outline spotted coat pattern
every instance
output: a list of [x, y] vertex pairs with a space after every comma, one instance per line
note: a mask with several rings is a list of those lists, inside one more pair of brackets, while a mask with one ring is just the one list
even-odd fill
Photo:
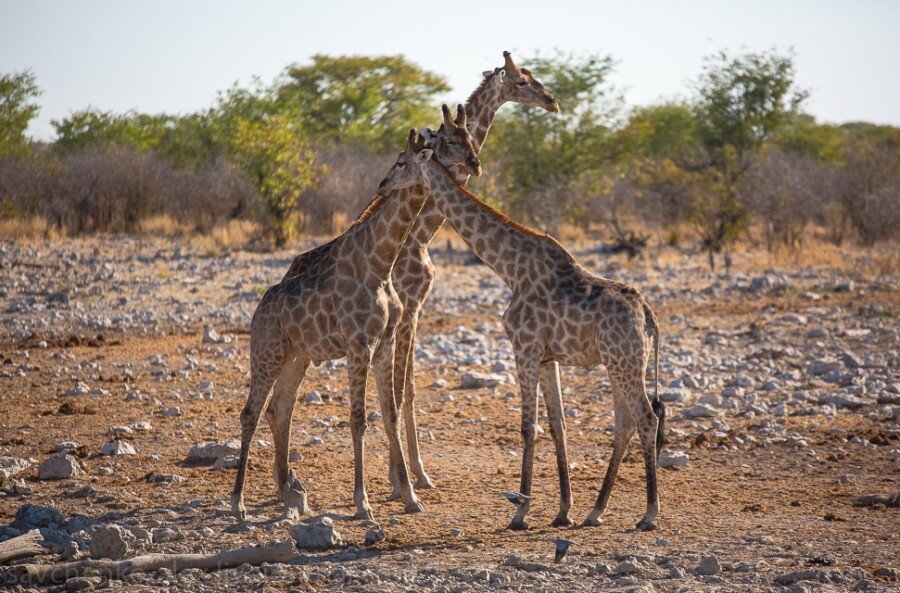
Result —
[[637, 288], [596, 276], [581, 266], [567, 250], [550, 236], [536, 232], [504, 216], [461, 187], [452, 174], [435, 160], [419, 155], [414, 161], [418, 166], [402, 171], [394, 171], [385, 182], [388, 187], [404, 187], [412, 183], [424, 183], [434, 203], [477, 256], [503, 279], [513, 293], [502, 323], [514, 349], [521, 394], [523, 452], [520, 491], [524, 496], [509, 527], [516, 529], [528, 528], [524, 518], [529, 511], [537, 418], [538, 385], [543, 393], [555, 445], [560, 487], [560, 509], [553, 525], [568, 525], [571, 502], [566, 445], [566, 428], [559, 385], [558, 364], [583, 366], [606, 365], [613, 390], [616, 424], [612, 456], [596, 504], [584, 523], [597, 525], [606, 508], [615, 477], [629, 440], [638, 431], [643, 448], [647, 485], [647, 510], [637, 528], [650, 529], [659, 509], [656, 473], [661, 418], [664, 410], [657, 395], [651, 403], [645, 389], [646, 369], [654, 339], [658, 348], [658, 320]]

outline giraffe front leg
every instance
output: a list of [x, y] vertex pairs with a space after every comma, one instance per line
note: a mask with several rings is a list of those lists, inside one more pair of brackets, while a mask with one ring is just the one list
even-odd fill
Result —
[[542, 364], [540, 382], [549, 420], [551, 433], [554, 443], [556, 454], [560, 492], [560, 510], [551, 525], [555, 527], [572, 526], [573, 522], [569, 516], [572, 502], [571, 489], [567, 456], [566, 429], [559, 378], [559, 369], [557, 361]]
[[517, 368], [521, 394], [521, 431], [523, 442], [522, 468], [519, 491], [524, 497], [517, 505], [515, 516], [509, 526], [510, 530], [528, 530], [528, 525], [525, 519], [530, 509], [534, 452], [537, 424], [537, 390], [539, 382], [540, 368], [539, 357], [521, 356], [517, 353]]
[[357, 511], [355, 517], [360, 519], [374, 520], [374, 516], [370, 505], [365, 487], [364, 458], [364, 435], [367, 429], [365, 393], [368, 370], [372, 357], [372, 351], [367, 345], [359, 345], [348, 353], [348, 368], [350, 391], [350, 424], [354, 456], [354, 501]]
[[405, 512], [410, 513], [422, 512], [424, 509], [416, 496], [409, 479], [409, 475], [403, 450], [400, 443], [399, 426], [399, 411], [396, 403], [393, 376], [394, 343], [392, 335], [382, 341], [375, 353], [374, 363], [376, 384], [389, 447], [389, 461], [392, 475], [396, 476], [396, 480], [399, 493], [405, 504]]
[[428, 489], [435, 488], [434, 483], [425, 471], [419, 448], [417, 424], [414, 405], [416, 394], [416, 389], [414, 379], [414, 350], [418, 312], [413, 311], [408, 313], [404, 311], [404, 319], [398, 327], [397, 338], [397, 354], [394, 361], [403, 361], [400, 370], [395, 369], [395, 378], [399, 376], [403, 378], [401, 383], [394, 388], [399, 387], [400, 400], [397, 407], [401, 409], [405, 426], [406, 440], [411, 472], [416, 476], [415, 488], [420, 489]]

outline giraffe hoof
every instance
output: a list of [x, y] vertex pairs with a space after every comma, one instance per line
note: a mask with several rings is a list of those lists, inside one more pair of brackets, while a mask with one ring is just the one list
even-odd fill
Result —
[[514, 520], [509, 524], [508, 529], [514, 531], [525, 531], [529, 529], [527, 522], [523, 520]]
[[367, 521], [374, 521], [374, 515], [371, 509], [362, 509], [357, 511], [353, 518]]
[[641, 532], [651, 531], [657, 528], [656, 524], [651, 521], [640, 521], [636, 527], [636, 531]]
[[574, 525], [574, 521], [567, 516], [557, 516], [550, 525], [553, 527], [569, 527]]
[[242, 522], [246, 520], [246, 509], [243, 502], [242, 498], [237, 497], [233, 497], [231, 502], [231, 506], [232, 514], [237, 520]]
[[437, 487], [435, 485], [428, 476], [423, 476], [418, 478], [414, 486], [417, 489], [433, 489]]
[[399, 490], [395, 490], [389, 495], [387, 500], [390, 501], [400, 500], [402, 496], [401, 497], [401, 493]]
[[405, 505], [404, 512], [408, 514], [412, 514], [417, 513], [424, 512], [424, 507], [419, 500], [414, 500], [409, 503]]
[[598, 518], [587, 517], [584, 521], [582, 525], [586, 527], [599, 526], [603, 524], [602, 519]]

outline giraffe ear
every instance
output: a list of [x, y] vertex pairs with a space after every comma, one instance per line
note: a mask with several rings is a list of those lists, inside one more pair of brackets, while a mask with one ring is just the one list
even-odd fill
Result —
[[424, 163], [431, 159], [433, 153], [433, 149], [422, 149], [416, 156], [416, 160], [420, 163]]
[[487, 79], [491, 77], [494, 73], [495, 72], [491, 70], [487, 70], [482, 72], [484, 78]]
[[499, 79], [501, 83], [504, 82], [506, 75], [506, 70], [504, 69], [500, 69], [498, 73]]

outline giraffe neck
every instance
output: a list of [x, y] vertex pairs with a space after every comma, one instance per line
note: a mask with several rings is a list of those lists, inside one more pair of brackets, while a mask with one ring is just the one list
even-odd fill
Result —
[[[496, 87], [493, 78], [484, 80], [480, 86], [470, 96], [465, 105], [468, 118], [467, 128], [473, 140], [473, 145], [476, 151], [480, 153], [498, 109], [506, 102]], [[429, 244], [445, 219], [433, 199], [428, 199], [425, 203], [419, 217], [414, 224], [410, 236], [408, 248], [419, 249]], [[457, 183], [464, 186], [470, 176], [463, 166], [455, 166], [452, 171]]]
[[367, 270], [369, 277], [377, 281], [389, 278], [392, 267], [428, 195], [422, 185], [416, 185], [406, 188], [395, 190], [388, 195], [376, 198], [367, 209], [368, 213], [364, 213], [344, 236], [347, 237], [347, 245], [351, 246], [358, 258], [358, 269]]
[[431, 161], [424, 165], [425, 184], [435, 205], [477, 256], [496, 273], [500, 276], [513, 292], [521, 292], [538, 280], [538, 276], [552, 268], [562, 247], [545, 235], [539, 234], [520, 225], [498, 212], [456, 183], [452, 175], [438, 163]]

